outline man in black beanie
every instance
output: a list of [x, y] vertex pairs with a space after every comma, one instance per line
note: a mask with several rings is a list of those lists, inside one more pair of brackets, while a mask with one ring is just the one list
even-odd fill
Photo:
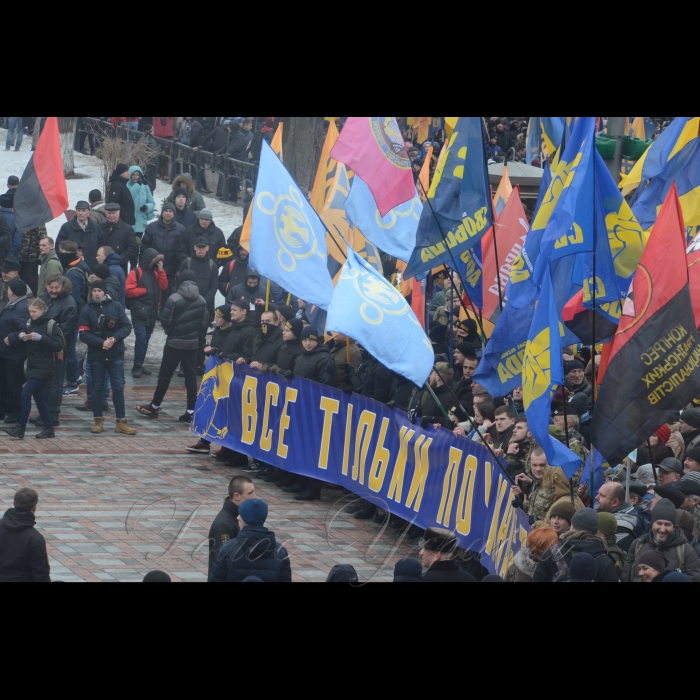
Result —
[[570, 394], [575, 395], [581, 393], [585, 394], [590, 400], [592, 395], [592, 389], [585, 376], [585, 366], [578, 360], [573, 360], [566, 363], [565, 368], [566, 376], [566, 380], [565, 384]]
[[7, 287], [8, 301], [6, 306], [0, 310], [0, 419], [4, 419], [4, 423], [8, 425], [16, 425], [19, 421], [21, 410], [21, 397], [23, 385], [25, 380], [24, 365], [27, 355], [26, 343], [11, 345], [8, 336], [19, 328], [23, 328], [29, 319], [28, 302], [27, 296], [28, 286], [18, 278], [14, 278]]
[[424, 532], [423, 546], [420, 552], [423, 567], [428, 569], [421, 579], [422, 582], [435, 583], [458, 583], [477, 582], [473, 576], [460, 568], [454, 558], [457, 550], [457, 539], [453, 532], [441, 528], [430, 528]]
[[110, 178], [109, 194], [107, 200], [107, 204], [120, 204], [121, 221], [132, 227], [135, 225], [135, 209], [133, 197], [127, 186], [129, 178], [129, 167], [125, 164], [119, 162]]
[[622, 582], [639, 582], [638, 561], [641, 555], [650, 550], [656, 550], [664, 554], [668, 561], [667, 571], [674, 571], [678, 570], [685, 574], [691, 581], [700, 582], [700, 562], [696, 553], [683, 533], [677, 527], [677, 509], [675, 504], [668, 499], [664, 498], [655, 504], [651, 519], [651, 530], [646, 532], [639, 538], [632, 543], [625, 564], [622, 577]]
[[693, 408], [682, 411], [679, 424], [679, 431], [685, 443], [685, 454], [697, 447], [700, 447], [700, 409]]

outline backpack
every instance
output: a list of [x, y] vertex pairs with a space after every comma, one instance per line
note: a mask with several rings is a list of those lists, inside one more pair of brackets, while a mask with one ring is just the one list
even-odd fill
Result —
[[[61, 337], [62, 345], [62, 351], [53, 353], [54, 361], [63, 361], [66, 353], [67, 353], [67, 346], [65, 338], [61, 328], [56, 323], [54, 319], [49, 319], [47, 326], [47, 335], [52, 338], [54, 329], [57, 328]], [[30, 317], [26, 324], [26, 332], [29, 332], [32, 320]]]
[[77, 267], [71, 267], [65, 274], [68, 278], [68, 274], [73, 271], [77, 271], [81, 273], [85, 277], [86, 281], [86, 298], [84, 302], [83, 300], [83, 305], [86, 306], [91, 295], [92, 281], [89, 273], [81, 268]]

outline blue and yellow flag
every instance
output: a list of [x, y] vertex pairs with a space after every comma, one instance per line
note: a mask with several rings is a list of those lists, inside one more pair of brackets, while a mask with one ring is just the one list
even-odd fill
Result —
[[556, 307], [551, 279], [547, 268], [544, 276], [540, 298], [536, 308], [526, 348], [523, 369], [523, 400], [530, 431], [538, 444], [544, 449], [549, 466], [560, 466], [570, 479], [581, 466], [581, 458], [557, 440], [550, 436], [549, 431], [552, 398], [564, 380], [561, 336], [563, 329]]
[[[437, 167], [428, 196], [429, 205], [424, 208], [417, 232], [416, 247], [405, 273], [407, 279], [428, 271], [434, 267], [451, 262], [449, 247], [456, 262], [480, 240], [492, 224], [489, 184], [485, 158], [482, 120], [478, 117], [461, 117], [450, 139], [442, 165]], [[443, 239], [444, 233], [447, 243]]]
[[561, 146], [565, 127], [565, 117], [540, 117], [541, 121], [542, 137], [544, 146], [543, 151], [546, 156], [552, 155]]
[[323, 309], [327, 309], [333, 292], [333, 284], [327, 268], [326, 230], [323, 224], [286, 169], [267, 143], [263, 142], [260, 167], [254, 200], [250, 241], [250, 266], [296, 296]]
[[352, 249], [348, 249], [348, 258], [344, 265], [336, 286], [328, 312], [327, 325], [328, 331], [342, 333], [354, 339], [365, 348], [382, 364], [412, 381], [418, 386], [423, 386], [432, 371], [434, 358], [432, 346], [418, 320], [404, 298], [383, 276], [364, 261]]
[[530, 117], [528, 124], [526, 139], [526, 160], [528, 165], [532, 166], [534, 162], [541, 163], [541, 141], [542, 137], [540, 119], [539, 117]]

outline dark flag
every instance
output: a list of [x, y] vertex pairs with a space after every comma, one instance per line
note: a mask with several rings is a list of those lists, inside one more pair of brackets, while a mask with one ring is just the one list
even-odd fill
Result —
[[37, 147], [24, 171], [15, 194], [14, 203], [15, 222], [18, 229], [23, 232], [32, 230], [56, 218], [66, 211], [69, 203], [66, 182], [64, 177], [57, 117], [48, 117], [45, 126], [37, 143]]
[[603, 354], [606, 366], [601, 363], [601, 370], [604, 374], [592, 421], [592, 443], [611, 465], [617, 464], [665, 423], [673, 420], [678, 411], [700, 393], [700, 344], [696, 329], [689, 287], [683, 214], [674, 183], [661, 209], [640, 262], [613, 341]]

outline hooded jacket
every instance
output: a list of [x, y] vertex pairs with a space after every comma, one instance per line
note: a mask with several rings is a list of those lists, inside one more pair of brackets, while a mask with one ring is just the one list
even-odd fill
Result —
[[[27, 359], [26, 374], [27, 380], [39, 380], [50, 381], [54, 377], [56, 365], [56, 353], [63, 352], [63, 339], [58, 323], [54, 323], [51, 335], [49, 335], [48, 326], [51, 317], [47, 309], [39, 319], [35, 320], [30, 318], [26, 323], [24, 328], [17, 330], [8, 336], [11, 345], [26, 344]], [[40, 340], [36, 341], [19, 339], [20, 331], [28, 335], [35, 332], [41, 335]]]
[[651, 530], [645, 533], [631, 544], [624, 566], [622, 577], [622, 582], [640, 582], [637, 561], [642, 554], [651, 549], [662, 552], [669, 562], [666, 568], [667, 572], [674, 571], [679, 569], [693, 582], [700, 582], [700, 562], [694, 549], [690, 546], [686, 537], [681, 531], [675, 529], [669, 539], [662, 543], [657, 543]]
[[42, 295], [45, 290], [46, 286], [46, 280], [49, 275], [55, 274], [59, 274], [63, 275], [63, 268], [54, 248], [45, 255], [41, 257], [40, 262], [41, 266], [38, 287], [38, 293]]
[[263, 526], [245, 527], [236, 538], [226, 543], [216, 556], [209, 574], [208, 582], [241, 582], [249, 576], [257, 576], [264, 582], [292, 582], [292, 574], [288, 552], [282, 545], [278, 544], [274, 533]]
[[284, 342], [278, 354], [276, 366], [272, 367], [273, 371], [283, 372], [292, 371], [298, 358], [303, 354], [304, 350], [301, 340], [296, 338], [293, 340]]
[[334, 360], [331, 357], [327, 346], [318, 344], [317, 347], [310, 351], [303, 350], [301, 355], [297, 359], [294, 366], [294, 374], [298, 377], [308, 379], [328, 386], [337, 387], [337, 374]]
[[[143, 171], [139, 166], [130, 166], [129, 173], [130, 178], [127, 184], [127, 187], [131, 194], [134, 205], [134, 214], [135, 222], [133, 225], [136, 235], [140, 237], [146, 229], [149, 221], [155, 218], [154, 212], [155, 204], [151, 189], [145, 178]], [[141, 173], [141, 181], [137, 183], [133, 182], [131, 178], [135, 172]], [[146, 211], [140, 211], [145, 205]]]
[[586, 532], [575, 532], [571, 531], [561, 537], [562, 542], [546, 551], [537, 567], [533, 578], [533, 582], [566, 582], [570, 579], [569, 568], [572, 559], [576, 554], [586, 552], [596, 560], [597, 568], [597, 574], [594, 581], [599, 583], [604, 582], [620, 582], [618, 577], [613, 560], [608, 556], [605, 544], [599, 537]]
[[108, 222], [102, 226], [104, 240], [104, 244], [110, 247], [120, 256], [122, 269], [126, 275], [128, 261], [138, 254], [138, 245], [133, 227], [120, 218], [118, 222], [113, 225]]
[[10, 302], [0, 311], [0, 357], [10, 360], [25, 360], [27, 355], [26, 350], [26, 343], [22, 342], [20, 344], [7, 346], [4, 342], [4, 339], [14, 332], [19, 332], [24, 328], [27, 321], [30, 318], [28, 310], [28, 298], [25, 296]]
[[173, 279], [177, 272], [179, 266], [177, 252], [180, 237], [184, 234], [185, 228], [177, 222], [177, 217], [168, 225], [164, 224], [162, 214], [157, 220], [149, 224], [142, 238], [142, 249], [152, 248], [160, 254], [164, 256], [164, 269], [169, 279]]
[[214, 303], [218, 286], [218, 268], [215, 262], [208, 255], [204, 258], [200, 258], [195, 255], [186, 259], [180, 266], [179, 271], [181, 272], [187, 269], [191, 269], [195, 276], [195, 283], [197, 284], [200, 294], [206, 300], [210, 319], [214, 316]]
[[[97, 301], [92, 296], [88, 304], [82, 309], [79, 319], [79, 332], [80, 340], [88, 346], [88, 361], [118, 361], [124, 359], [124, 340], [132, 333], [132, 326], [121, 304], [106, 294], [101, 300]], [[117, 342], [108, 350], [103, 349], [104, 341], [113, 336]], [[111, 324], [115, 328], [109, 328]]]
[[65, 339], [68, 339], [71, 333], [75, 330], [78, 320], [78, 309], [72, 294], [72, 284], [69, 279], [65, 278], [61, 291], [56, 299], [52, 299], [47, 291], [40, 298], [47, 306], [50, 315], [60, 327]]
[[177, 176], [173, 181], [172, 186], [172, 191], [165, 201], [175, 204], [175, 197], [174, 190], [180, 187], [186, 189], [188, 195], [186, 209], [192, 210], [195, 214], [207, 207], [205, 201], [202, 195], [196, 189], [191, 177], [186, 173]]
[[134, 201], [127, 185], [127, 181], [121, 176], [114, 173], [110, 176], [109, 185], [109, 194], [105, 203], [116, 203], [120, 205], [120, 220], [131, 227], [135, 226], [135, 210]]
[[11, 508], [5, 512], [0, 525], [0, 583], [19, 583], [36, 582], [50, 583], [50, 567], [44, 538], [34, 527], [36, 521], [33, 512]]
[[523, 548], [518, 551], [514, 557], [513, 563], [509, 568], [505, 577], [505, 582], [532, 582], [539, 560], [534, 559], [531, 552], [528, 548]]
[[199, 335], [207, 330], [209, 319], [206, 302], [200, 295], [196, 284], [189, 279], [180, 284], [178, 291], [170, 296], [166, 302], [161, 317], [161, 323], [167, 338], [166, 345], [183, 350], [196, 350], [199, 346]]
[[168, 280], [165, 271], [157, 271], [157, 264], [163, 260], [163, 255], [158, 254], [156, 250], [150, 248], [143, 251], [141, 262], [138, 267], [130, 271], [126, 284], [126, 295], [130, 300], [131, 319], [133, 324], [152, 328], [157, 320], [161, 292], [168, 288]]
[[102, 224], [106, 223], [107, 221], [105, 210], [105, 205], [106, 203], [102, 200], [100, 200], [91, 204], [90, 219], [96, 224], [98, 228], [101, 228]]
[[180, 265], [189, 257], [195, 255], [194, 246], [197, 240], [201, 237], [205, 238], [209, 244], [209, 256], [218, 266], [217, 257], [219, 250], [226, 245], [225, 237], [221, 230], [211, 221], [207, 229], [203, 229], [198, 222], [186, 228], [185, 232], [181, 235], [177, 253]]
[[[14, 248], [13, 230], [8, 220], [4, 215], [0, 215], [0, 254], [3, 260]], [[18, 257], [16, 253], [14, 257]]]
[[373, 399], [382, 403], [387, 403], [391, 397], [392, 373], [365, 350], [362, 350], [362, 361], [358, 370], [350, 372], [348, 376], [348, 380], [352, 385], [353, 391], [366, 397]]
[[252, 348], [251, 361], [259, 361], [262, 365], [273, 366], [278, 364], [278, 357], [285, 342], [282, 336], [282, 327], [267, 324], [267, 334], [263, 333], [262, 328], [254, 339]]
[[88, 297], [90, 284], [88, 281], [90, 277], [90, 271], [88, 265], [82, 260], [76, 258], [64, 268], [64, 276], [71, 281], [72, 289], [72, 294], [78, 309], [82, 308], [88, 302]]
[[216, 559], [216, 555], [226, 543], [236, 538], [240, 531], [239, 523], [237, 519], [239, 513], [238, 506], [227, 497], [224, 502], [222, 509], [215, 519], [211, 526], [209, 533], [209, 572], [211, 572], [212, 567]]
[[[23, 235], [16, 227], [14, 212], [10, 209], [0, 207], [0, 216], [4, 218], [9, 225], [11, 232], [11, 247], [8, 252], [13, 256], [18, 259], [19, 254], [21, 247]], [[4, 222], [0, 221], [0, 230], [7, 230], [4, 226]], [[0, 236], [2, 235], [2, 231], [0, 231]]]
[[197, 213], [191, 209], [186, 204], [182, 210], [179, 209], [175, 203], [175, 222], [183, 227], [183, 233], [189, 227], [197, 223]]
[[113, 296], [114, 299], [118, 299], [121, 304], [126, 308], [126, 276], [121, 264], [121, 256], [117, 253], [113, 253], [105, 258], [104, 264], [109, 267], [112, 277], [116, 279], [117, 283], [118, 294]]
[[253, 345], [258, 329], [252, 318], [246, 317], [246, 319], [240, 322], [232, 324], [231, 331], [225, 338], [223, 342], [218, 349], [217, 355], [221, 358], [235, 362], [241, 357], [249, 362], [251, 358]]
[[[235, 300], [239, 300], [244, 301], [247, 305], [252, 306], [257, 299], [265, 300], [267, 292], [267, 278], [260, 277], [257, 286], [254, 288], [248, 287], [245, 280], [236, 286], [230, 289], [226, 299], [226, 303], [231, 303]], [[264, 310], [264, 305], [257, 305], [254, 312], [251, 309], [251, 316], [258, 325], [262, 314]], [[273, 302], [272, 295], [269, 301]]]
[[55, 250], [58, 251], [63, 240], [72, 240], [78, 243], [83, 252], [83, 257], [86, 264], [91, 272], [97, 264], [96, 256], [99, 248], [105, 245], [105, 237], [104, 230], [95, 223], [89, 217], [84, 231], [75, 217], [72, 221], [63, 224], [55, 240]]
[[227, 262], [221, 270], [219, 281], [219, 291], [227, 300], [227, 302], [231, 302], [234, 298], [229, 298], [229, 292], [233, 290], [240, 284], [244, 284], [252, 269], [248, 266], [248, 257], [244, 263], [240, 257], [240, 246], [235, 250], [233, 259]]

